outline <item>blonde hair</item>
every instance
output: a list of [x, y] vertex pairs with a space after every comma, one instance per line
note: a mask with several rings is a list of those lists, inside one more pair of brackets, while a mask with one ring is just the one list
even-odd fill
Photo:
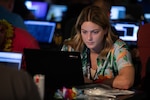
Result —
[[64, 44], [71, 46], [75, 51], [83, 52], [81, 51], [84, 49], [84, 45], [85, 46], [81, 36], [81, 25], [86, 21], [90, 21], [100, 26], [104, 29], [107, 29], [108, 30], [107, 35], [106, 33], [103, 40], [104, 46], [103, 44], [103, 49], [100, 54], [102, 56], [100, 57], [105, 57], [112, 47], [115, 40], [116, 41], [118, 39], [117, 36], [115, 36], [111, 29], [111, 25], [109, 21], [109, 16], [108, 18], [107, 12], [104, 11], [100, 8], [96, 6], [92, 5], [91, 5], [89, 6], [88, 6], [81, 11], [80, 15], [79, 15], [75, 25], [75, 30], [76, 34], [72, 37], [71, 38], [71, 39], [64, 42]]

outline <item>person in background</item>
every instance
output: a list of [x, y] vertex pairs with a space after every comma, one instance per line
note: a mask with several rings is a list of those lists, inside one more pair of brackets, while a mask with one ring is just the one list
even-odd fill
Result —
[[82, 62], [84, 79], [85, 83], [89, 84], [94, 83], [102, 83], [107, 84], [113, 87], [113, 88], [124, 89], [128, 89], [132, 87], [134, 83], [134, 75], [135, 71], [134, 67], [132, 63], [131, 55], [128, 49], [128, 47], [126, 43], [120, 39], [113, 33], [107, 12], [102, 9], [99, 7], [92, 5], [84, 8], [79, 15], [75, 25], [75, 30], [76, 34], [72, 37], [68, 39], [65, 40], [63, 45], [61, 49], [61, 51], [69, 51], [71, 52], [76, 51], [81, 53], [81, 58]]
[[107, 12], [107, 13], [110, 18], [111, 14], [111, 7], [113, 3], [113, 1], [111, 0], [93, 0], [93, 3], [92, 4], [96, 6], [100, 7]]
[[83, 8], [87, 6], [88, 5], [90, 5], [90, 3], [85, 3], [84, 1], [80, 0], [72, 0], [74, 1], [69, 1], [68, 8], [67, 12], [66, 12], [64, 17], [63, 18], [62, 22], [61, 23], [62, 29], [63, 41], [73, 35], [75, 34], [73, 34], [74, 30], [74, 26], [78, 16]]
[[21, 71], [15, 69], [4, 66], [0, 66], [0, 84], [1, 82], [0, 89], [0, 100], [41, 100], [38, 90], [37, 86], [36, 85], [31, 77], [31, 76], [28, 75], [28, 73], [22, 70], [19, 70]]
[[[40, 47], [36, 39], [29, 33], [25, 30], [18, 27], [16, 27], [9, 23], [8, 21], [4, 20], [0, 20], [0, 51], [11, 52], [19, 52], [23, 53], [25, 47], [26, 48], [40, 49]], [[22, 68], [23, 67], [24, 70], [25, 65], [23, 64]]]
[[25, 20], [36, 20], [36, 18], [32, 13], [25, 5], [25, 0], [15, 0], [14, 5], [13, 11], [11, 11], [18, 14]]
[[[113, 2], [114, 4], [113, 0], [93, 0], [93, 3], [92, 4], [96, 6], [100, 7], [107, 12], [108, 17], [110, 18], [111, 16], [111, 9]], [[111, 27], [113, 32], [114, 32], [115, 35], [118, 35], [119, 38], [119, 36], [116, 29], [114, 28], [116, 27], [111, 26], [113, 27]]]
[[15, 13], [12, 12], [12, 11], [14, 7], [14, 0], [0, 0], [0, 19], [5, 19], [6, 20], [10, 23], [16, 27], [22, 28], [26, 30], [26, 26], [25, 26], [23, 18], [19, 15]]

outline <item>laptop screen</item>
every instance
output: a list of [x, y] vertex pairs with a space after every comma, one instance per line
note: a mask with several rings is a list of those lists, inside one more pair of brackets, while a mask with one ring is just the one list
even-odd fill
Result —
[[[56, 51], [41, 49], [25, 49], [24, 51], [26, 64], [26, 68], [27, 72], [33, 76], [36, 74], [44, 74], [45, 76], [45, 98], [49, 98], [53, 97], [53, 93], [58, 89], [62, 88], [63, 86], [68, 87], [83, 85], [84, 83], [82, 68], [81, 60], [79, 52], [74, 52], [60, 51]], [[46, 99], [48, 100], [50, 99]]]
[[36, 18], [38, 20], [45, 20], [46, 19], [47, 11], [49, 6], [48, 2], [44, 2], [40, 1], [42, 2], [38, 1], [25, 1], [25, 5], [32, 13]]
[[10, 52], [0, 52], [0, 65], [6, 66], [7, 67], [14, 68], [20, 70], [21, 69], [22, 57], [22, 53]]
[[139, 27], [139, 24], [135, 22], [136, 23], [124, 22], [112, 22], [112, 26], [114, 26], [117, 31], [118, 35], [119, 33], [119, 38], [125, 41], [136, 42], [137, 42], [137, 35]]
[[32, 20], [28, 21], [27, 20], [23, 22], [25, 23], [25, 24], [29, 33], [34, 37], [35, 37], [36, 40], [41, 43], [51, 43], [53, 38], [56, 26], [56, 23], [55, 22], [41, 21], [36, 21], [34, 20], [30, 21]]

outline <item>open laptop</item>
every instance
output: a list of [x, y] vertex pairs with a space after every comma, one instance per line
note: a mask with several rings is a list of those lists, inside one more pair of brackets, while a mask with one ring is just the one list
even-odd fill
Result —
[[17, 69], [18, 70], [22, 69], [21, 68], [22, 58], [22, 53], [10, 52], [0, 52], [0, 67], [1, 65], [4, 66]]
[[53, 98], [53, 94], [56, 89], [59, 89], [63, 87], [63, 86], [68, 87], [70, 87], [84, 85], [84, 80], [83, 76], [81, 60], [79, 52], [75, 52], [59, 51], [55, 51], [44, 49], [25, 49], [24, 52], [26, 64], [26, 71], [33, 76], [36, 74], [41, 74], [45, 75], [45, 98]]
[[53, 38], [56, 26], [56, 22], [43, 21], [29, 20], [25, 20], [24, 22], [26, 26], [29, 33], [34, 37], [36, 38], [39, 43], [51, 43]]

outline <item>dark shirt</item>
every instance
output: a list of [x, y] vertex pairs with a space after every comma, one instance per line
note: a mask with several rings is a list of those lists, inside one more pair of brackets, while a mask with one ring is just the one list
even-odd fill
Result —
[[23, 18], [19, 15], [11, 12], [4, 8], [5, 7], [0, 6], [0, 19], [5, 19], [6, 20], [14, 26], [25, 29], [26, 31], [26, 26], [25, 26]]
[[39, 94], [38, 89], [33, 80], [26, 72], [22, 70], [21, 72], [21, 70], [19, 71], [12, 68], [11, 68], [4, 66], [0, 66], [0, 95], [1, 93], [0, 98], [0, 100], [41, 100]]

